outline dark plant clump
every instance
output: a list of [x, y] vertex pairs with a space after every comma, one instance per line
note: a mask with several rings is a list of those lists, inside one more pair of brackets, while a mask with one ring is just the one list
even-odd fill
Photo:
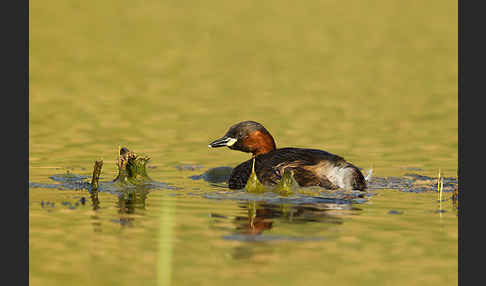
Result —
[[148, 175], [146, 169], [146, 165], [150, 159], [148, 156], [137, 155], [137, 154], [129, 150], [125, 146], [119, 150], [119, 156], [117, 162], [118, 172], [119, 170], [118, 176], [114, 180], [115, 183], [126, 184], [128, 183], [133, 184], [142, 184], [147, 183], [152, 181]]

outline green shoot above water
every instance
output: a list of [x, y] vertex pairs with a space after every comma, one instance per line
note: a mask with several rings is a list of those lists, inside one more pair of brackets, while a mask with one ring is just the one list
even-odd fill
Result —
[[250, 193], [261, 193], [266, 192], [266, 189], [263, 184], [259, 181], [257, 176], [255, 172], [255, 158], [253, 158], [252, 171], [250, 176], [245, 186], [245, 190]]
[[281, 179], [275, 187], [271, 188], [267, 188], [259, 181], [255, 171], [255, 158], [253, 158], [252, 171], [250, 176], [245, 187], [245, 190], [250, 193], [262, 193], [270, 191], [277, 193], [283, 196], [287, 196], [292, 195], [299, 186], [295, 179], [294, 180], [293, 171], [285, 169]]

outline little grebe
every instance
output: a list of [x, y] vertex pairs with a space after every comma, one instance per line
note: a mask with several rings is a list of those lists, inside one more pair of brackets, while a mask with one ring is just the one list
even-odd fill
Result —
[[[225, 146], [235, 150], [252, 153], [255, 160], [255, 171], [258, 178], [264, 185], [273, 185], [278, 183], [284, 173], [285, 168], [291, 170], [295, 179], [300, 186], [320, 186], [329, 189], [359, 190], [364, 191], [367, 187], [365, 178], [359, 169], [345, 160], [341, 157], [322, 150], [298, 148], [276, 148], [275, 141], [269, 132], [259, 123], [252, 121], [245, 121], [233, 125], [223, 137], [210, 143], [209, 147], [213, 148]], [[230, 189], [241, 189], [245, 187], [252, 170], [252, 159], [242, 163], [233, 169], [228, 183]]]

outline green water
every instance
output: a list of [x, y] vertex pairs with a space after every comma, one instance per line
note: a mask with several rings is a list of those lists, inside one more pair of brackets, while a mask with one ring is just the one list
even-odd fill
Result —
[[[91, 176], [94, 160], [103, 159], [102, 180], [111, 180], [117, 175], [116, 156], [119, 145], [151, 155], [148, 171], [151, 178], [179, 188], [154, 190], [132, 202], [110, 193], [99, 193], [100, 208], [94, 212], [87, 191], [29, 188], [29, 272], [31, 285], [291, 285], [334, 283], [338, 285], [457, 285], [457, 215], [449, 200], [438, 205], [436, 192], [408, 193], [392, 190], [375, 190], [366, 202], [336, 209], [323, 203], [309, 206], [209, 199], [205, 195], [228, 190], [189, 177], [219, 166], [234, 166], [250, 157], [246, 154], [225, 149], [208, 149], [209, 142], [222, 136], [233, 123], [250, 119], [262, 123], [273, 135], [278, 147], [292, 146], [323, 149], [340, 155], [365, 170], [373, 166], [376, 177], [401, 176], [412, 171], [426, 176], [457, 176], [457, 2], [447, 1], [281, 1], [104, 1], [93, 3], [70, 0], [30, 1], [29, 182], [52, 183], [49, 176], [68, 172]], [[84, 196], [87, 203], [72, 210], [61, 202], [76, 202]], [[181, 165], [202, 166], [196, 170], [178, 170]], [[56, 203], [53, 208], [40, 205], [47, 201]]]

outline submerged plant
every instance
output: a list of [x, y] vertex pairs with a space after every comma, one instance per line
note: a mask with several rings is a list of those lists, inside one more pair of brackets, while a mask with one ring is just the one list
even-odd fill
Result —
[[245, 186], [245, 190], [246, 188], [247, 192], [254, 193], [262, 193], [266, 191], [266, 189], [264, 185], [259, 181], [257, 176], [255, 172], [255, 158], [253, 158], [252, 172]]

